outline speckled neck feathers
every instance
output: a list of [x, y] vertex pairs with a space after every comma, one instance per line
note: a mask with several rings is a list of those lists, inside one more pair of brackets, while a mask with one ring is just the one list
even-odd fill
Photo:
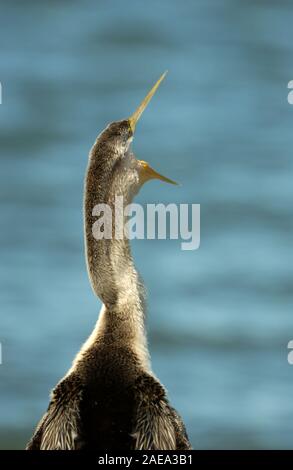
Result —
[[91, 337], [91, 343], [106, 335], [113, 337], [113, 341], [122, 342], [136, 352], [143, 364], [149, 368], [149, 357], [147, 348], [144, 324], [145, 297], [143, 285], [134, 265], [128, 240], [124, 238], [120, 240], [114, 238], [98, 240], [94, 238], [92, 231], [93, 225], [98, 218], [92, 215], [94, 206], [102, 203], [107, 204], [111, 207], [113, 216], [112, 221], [113, 227], [115, 222], [115, 215], [114, 204], [116, 196], [123, 196], [124, 206], [130, 203], [136, 191], [135, 173], [129, 173], [126, 181], [123, 175], [123, 165], [128, 164], [132, 157], [126, 145], [114, 143], [103, 132], [98, 138], [90, 152], [85, 184], [84, 201], [85, 235], [86, 257], [89, 276], [92, 287], [95, 293], [102, 301], [104, 305], [96, 328]]

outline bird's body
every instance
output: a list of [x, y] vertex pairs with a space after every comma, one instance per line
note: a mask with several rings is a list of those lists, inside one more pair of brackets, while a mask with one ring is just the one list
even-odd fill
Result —
[[78, 354], [70, 370], [53, 391], [49, 407], [27, 447], [29, 449], [89, 449], [93, 450], [138, 449], [189, 449], [190, 445], [181, 418], [168, 402], [165, 390], [151, 370], [145, 330], [145, 296], [143, 284], [134, 266], [127, 237], [95, 240], [93, 236], [93, 226], [96, 220], [93, 210], [97, 204], [106, 204], [115, 211], [115, 196], [123, 196], [123, 207], [130, 203], [142, 184], [148, 179], [156, 177], [167, 181], [143, 162], [137, 161], [130, 149], [134, 128], [131, 119], [110, 124], [98, 137], [90, 153], [89, 162], [86, 176], [84, 206], [86, 254], [89, 277], [95, 294], [104, 302], [95, 329]]

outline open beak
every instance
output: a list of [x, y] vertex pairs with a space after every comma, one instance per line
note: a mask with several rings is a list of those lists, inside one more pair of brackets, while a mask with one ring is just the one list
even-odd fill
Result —
[[136, 110], [130, 118], [128, 118], [128, 121], [132, 131], [134, 133], [136, 126], [137, 123], [144, 110], [145, 110], [152, 97], [165, 77], [167, 73], [167, 70], [159, 79], [155, 84], [150, 91]]
[[[167, 71], [163, 73], [163, 74], [155, 84], [146, 96], [134, 113], [128, 120], [131, 129], [134, 134], [134, 130], [135, 132], [136, 125], [139, 119], [143, 112], [146, 108], [159, 86], [165, 77], [167, 73]], [[142, 184], [151, 179], [158, 179], [165, 182], [176, 185], [178, 184], [176, 182], [162, 175], [157, 172], [152, 168], [150, 166], [146, 161], [138, 160], [140, 168], [140, 179]]]
[[175, 185], [179, 185], [176, 182], [160, 174], [153, 169], [147, 162], [140, 160], [138, 160], [141, 169], [140, 174], [140, 180], [142, 184], [151, 179], [158, 179], [165, 182]]

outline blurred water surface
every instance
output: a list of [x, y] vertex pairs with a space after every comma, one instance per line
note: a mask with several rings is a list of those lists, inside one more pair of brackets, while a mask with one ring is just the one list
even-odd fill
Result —
[[3, 89], [3, 102], [0, 107], [1, 191], [0, 339], [3, 351], [3, 363], [0, 367], [0, 448], [23, 448], [48, 403], [48, 393], [68, 368], [75, 354], [95, 323], [100, 307], [90, 289], [84, 262], [82, 216], [83, 180], [88, 151], [98, 133], [109, 121], [125, 117], [133, 111], [151, 85], [166, 68], [170, 73], [138, 126], [134, 147], [136, 155], [150, 162], [157, 170], [183, 183], [178, 188], [154, 182], [145, 187], [137, 198], [139, 202], [178, 202], [200, 203], [202, 214], [201, 247], [195, 252], [181, 251], [178, 241], [136, 241], [133, 245], [137, 265], [147, 285], [149, 296], [149, 339], [154, 370], [167, 387], [171, 401], [183, 415], [194, 447], [201, 448], [292, 448], [293, 408], [293, 369], [287, 362], [287, 343], [293, 338], [292, 291], [293, 268], [292, 245], [293, 213], [292, 108], [287, 101], [287, 84], [293, 77], [292, 2], [223, 0], [100, 1], [39, 1], [1, 1], [0, 30], [1, 57], [0, 78]]

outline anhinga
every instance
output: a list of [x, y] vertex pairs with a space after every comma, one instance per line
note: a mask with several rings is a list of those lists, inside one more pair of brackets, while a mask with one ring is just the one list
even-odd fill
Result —
[[147, 163], [136, 159], [130, 148], [137, 121], [166, 74], [163, 74], [131, 117], [127, 119], [109, 124], [96, 140], [90, 152], [85, 182], [84, 208], [86, 256], [89, 276], [93, 290], [103, 303], [99, 318], [94, 330], [76, 357], [71, 368], [53, 391], [48, 409], [27, 446], [30, 450], [70, 450], [79, 449], [104, 450], [127, 449], [162, 450], [191, 449], [182, 419], [168, 402], [164, 388], [151, 370], [145, 330], [145, 296], [143, 284], [134, 265], [127, 237], [96, 240], [91, 230], [96, 219], [93, 215], [93, 208], [100, 203], [108, 204], [114, 210], [115, 196], [123, 196], [124, 207], [130, 203], [140, 188], [147, 180], [156, 178], [169, 182], [173, 182], [154, 171]]

